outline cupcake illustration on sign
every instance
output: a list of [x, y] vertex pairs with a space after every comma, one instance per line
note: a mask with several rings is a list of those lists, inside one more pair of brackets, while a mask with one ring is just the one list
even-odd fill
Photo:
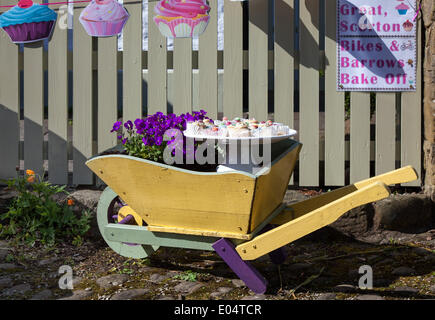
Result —
[[399, 15], [406, 15], [408, 10], [410, 7], [407, 5], [403, 3], [402, 3], [397, 6], [396, 5], [396, 10], [398, 10]]
[[127, 11], [121, 4], [114, 0], [92, 0], [90, 4], [84, 9], [80, 15], [79, 20], [86, 31], [90, 36], [101, 37], [108, 37], [120, 34], [129, 17], [129, 15]]
[[12, 42], [17, 43], [28, 43], [40, 41], [49, 38], [54, 28], [57, 17], [57, 13], [45, 5], [35, 4], [30, 0], [20, 0], [17, 6], [15, 6], [0, 16], [0, 26], [9, 36]]
[[402, 24], [404, 30], [408, 32], [412, 31], [414, 24], [408, 20]]
[[210, 9], [205, 0], [162, 0], [156, 5], [154, 10], [157, 15], [154, 20], [162, 34], [167, 37], [172, 38], [183, 38], [196, 37], [202, 34], [205, 30], [208, 24], [210, 18], [209, 13]]

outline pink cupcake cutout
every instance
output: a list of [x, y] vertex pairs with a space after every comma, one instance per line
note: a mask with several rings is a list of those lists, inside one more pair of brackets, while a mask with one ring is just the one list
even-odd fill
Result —
[[403, 3], [400, 3], [397, 7], [396, 5], [396, 10], [398, 10], [399, 15], [406, 15], [408, 10], [410, 7], [407, 5]]
[[79, 19], [80, 22], [86, 31], [90, 36], [101, 37], [108, 37], [120, 34], [129, 17], [129, 15], [127, 11], [121, 4], [114, 0], [92, 0], [90, 4], [81, 12]]
[[207, 4], [207, 0], [162, 0], [155, 6], [154, 10], [157, 15], [153, 18], [161, 33], [168, 38], [187, 38], [200, 36], [205, 30], [208, 24], [210, 18], [209, 14], [210, 8]]

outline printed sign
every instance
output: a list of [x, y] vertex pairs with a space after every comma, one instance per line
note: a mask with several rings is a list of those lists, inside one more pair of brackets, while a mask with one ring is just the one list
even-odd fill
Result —
[[417, 9], [416, 0], [338, 0], [337, 17], [337, 91], [415, 91], [417, 46], [416, 39], [416, 21], [415, 17]]

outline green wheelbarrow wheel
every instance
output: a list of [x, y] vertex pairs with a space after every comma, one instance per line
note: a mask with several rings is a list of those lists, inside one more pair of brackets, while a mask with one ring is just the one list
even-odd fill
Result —
[[116, 215], [114, 211], [116, 205], [122, 203], [118, 195], [108, 186], [103, 192], [98, 203], [97, 212], [97, 221], [100, 232], [105, 241], [111, 249], [122, 256], [138, 259], [146, 258], [156, 251], [160, 246], [141, 245], [139, 244], [109, 241], [105, 235], [105, 227], [110, 223], [115, 223], [118, 221], [114, 216]]

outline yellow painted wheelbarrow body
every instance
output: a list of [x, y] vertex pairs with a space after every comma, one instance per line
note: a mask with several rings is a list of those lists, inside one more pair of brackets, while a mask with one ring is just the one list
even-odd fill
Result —
[[92, 158], [87, 163], [88, 167], [116, 193], [148, 224], [150, 230], [203, 235], [216, 235], [230, 238], [249, 239], [247, 235], [251, 233], [276, 209], [281, 205], [302, 144], [292, 140], [286, 140], [279, 143], [273, 151], [271, 167], [255, 174], [243, 172], [209, 173], [196, 172], [124, 155], [108, 155]]

